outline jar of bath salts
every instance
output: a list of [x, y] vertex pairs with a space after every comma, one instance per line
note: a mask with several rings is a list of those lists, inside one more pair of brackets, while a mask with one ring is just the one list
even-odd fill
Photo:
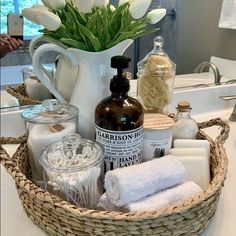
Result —
[[43, 152], [39, 160], [45, 172], [44, 177], [44, 187], [50, 192], [59, 196], [63, 199], [79, 207], [94, 209], [96, 206], [100, 197], [103, 192], [103, 176], [104, 148], [99, 143], [83, 139], [76, 135], [69, 135], [47, 147]]
[[152, 51], [148, 53], [146, 57], [138, 63], [138, 98], [144, 108], [145, 112], [155, 113], [159, 113], [164, 114], [168, 112], [168, 105], [171, 103], [173, 91], [176, 66], [171, 60], [168, 55], [164, 52], [163, 48], [164, 41], [162, 37], [159, 36], [154, 39], [154, 47]]
[[173, 140], [176, 139], [196, 139], [196, 136], [198, 132], [198, 126], [195, 120], [193, 119], [192, 118], [190, 114], [192, 108], [190, 107], [190, 103], [186, 101], [181, 101], [178, 103], [177, 110], [177, 114], [175, 120], [175, 124], [173, 128]]
[[170, 149], [171, 149], [172, 139], [172, 128], [174, 125], [174, 120], [171, 118], [165, 115], [161, 114], [149, 113], [145, 113], [144, 116], [144, 146], [143, 161], [147, 161], [167, 155]]
[[53, 100], [45, 100], [41, 105], [35, 105], [24, 110], [22, 117], [26, 123], [27, 135], [28, 139], [27, 141], [29, 153], [29, 161], [31, 169], [32, 175], [32, 181], [37, 184], [41, 186], [43, 180], [42, 169], [38, 161], [41, 154], [45, 147], [61, 139], [65, 136], [71, 134], [75, 134], [78, 129], [78, 109], [72, 105], [66, 104], [58, 104], [57, 100], [51, 99]]

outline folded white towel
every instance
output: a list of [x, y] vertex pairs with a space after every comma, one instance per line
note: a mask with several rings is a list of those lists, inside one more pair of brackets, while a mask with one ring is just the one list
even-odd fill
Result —
[[180, 161], [176, 157], [168, 155], [164, 157], [128, 167], [120, 168], [107, 172], [105, 179], [105, 187], [107, 196], [110, 202], [118, 207], [123, 206], [127, 204], [141, 199], [149, 195], [185, 182], [186, 178], [186, 171], [184, 167]]
[[219, 22], [219, 27], [222, 28], [236, 29], [236, 0], [224, 0], [222, 7], [222, 9]]
[[162, 191], [147, 197], [135, 202], [131, 203], [128, 204], [120, 208], [118, 208], [113, 204], [109, 201], [108, 197], [104, 193], [101, 197], [98, 204], [99, 209], [110, 211], [124, 211], [128, 212], [149, 211], [156, 210], [176, 204], [177, 204], [201, 192], [202, 190], [197, 184], [191, 181], [189, 181], [175, 187]]

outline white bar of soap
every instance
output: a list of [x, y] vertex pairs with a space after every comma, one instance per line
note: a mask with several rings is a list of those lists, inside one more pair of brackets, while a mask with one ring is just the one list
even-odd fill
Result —
[[204, 156], [177, 156], [177, 157], [181, 162], [185, 168], [186, 170], [187, 176], [187, 180], [189, 181], [193, 181], [197, 184], [204, 190], [205, 190], [208, 188], [210, 181], [210, 171], [208, 159]]
[[175, 139], [174, 142], [174, 148], [198, 148], [196, 147], [201, 148], [199, 147], [204, 148], [205, 148], [207, 152], [209, 158], [210, 156], [210, 145], [208, 141], [206, 140], [202, 140], [186, 139]]
[[208, 153], [206, 149], [207, 148], [173, 148], [169, 150], [169, 154], [177, 156], [204, 156], [209, 162], [209, 158]]

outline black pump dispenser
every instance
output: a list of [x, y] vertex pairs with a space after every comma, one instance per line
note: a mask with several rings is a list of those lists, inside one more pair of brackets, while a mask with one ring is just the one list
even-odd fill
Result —
[[123, 56], [115, 56], [111, 58], [111, 67], [117, 69], [117, 75], [113, 76], [113, 79], [111, 80], [110, 87], [111, 92], [118, 93], [126, 93], [128, 92], [130, 87], [128, 79], [124, 76], [123, 75], [123, 70], [128, 68], [129, 67], [129, 63], [131, 60], [130, 58]]

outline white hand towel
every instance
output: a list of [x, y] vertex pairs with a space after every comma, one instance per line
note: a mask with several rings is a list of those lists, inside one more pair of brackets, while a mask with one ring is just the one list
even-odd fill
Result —
[[162, 191], [147, 197], [135, 202], [131, 203], [119, 208], [110, 202], [106, 195], [106, 193], [102, 195], [99, 201], [98, 205], [98, 209], [100, 209], [108, 211], [126, 211], [130, 212], [147, 211], [158, 210], [162, 208], [168, 207], [172, 205], [180, 203], [180, 202], [185, 200], [198, 194], [203, 191], [197, 184], [192, 181], [188, 181], [175, 187]]
[[105, 187], [107, 196], [110, 202], [119, 207], [127, 204], [141, 199], [149, 195], [185, 182], [186, 178], [186, 171], [184, 167], [180, 161], [176, 157], [168, 155], [164, 157], [128, 167], [120, 168], [107, 172], [105, 179]]
[[126, 210], [130, 212], [145, 211], [149, 211], [156, 210], [176, 204], [180, 203], [180, 202], [201, 192], [202, 192], [202, 189], [195, 183], [191, 181], [189, 181], [177, 186], [160, 192], [145, 198], [139, 201], [132, 203], [128, 204], [125, 208]]
[[236, 29], [236, 0], [224, 0], [222, 7], [222, 9], [219, 22], [219, 27], [221, 28]]
[[109, 200], [106, 195], [106, 193], [104, 193], [100, 198], [98, 204], [97, 203], [97, 208], [98, 210], [113, 211], [121, 211], [121, 209], [117, 207], [109, 201]]

